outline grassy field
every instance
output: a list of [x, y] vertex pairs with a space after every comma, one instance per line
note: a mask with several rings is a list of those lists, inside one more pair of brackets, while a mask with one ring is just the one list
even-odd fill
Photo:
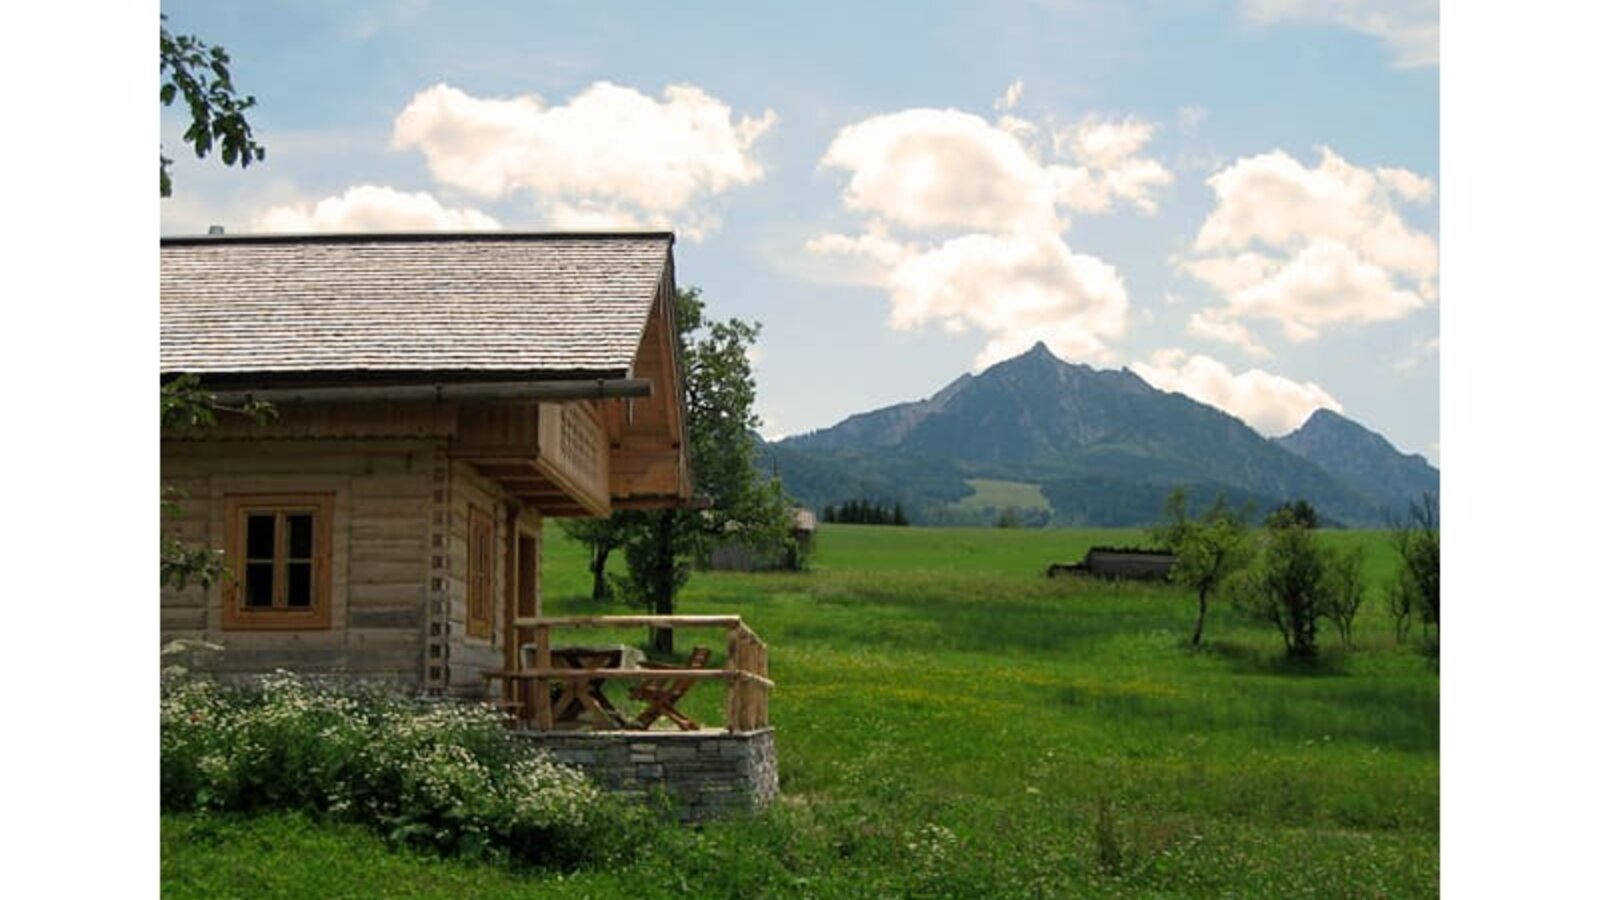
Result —
[[1011, 506], [1020, 510], [1037, 509], [1049, 511], [1051, 506], [1037, 483], [1032, 483], [974, 478], [966, 481], [975, 492], [951, 505], [957, 509], [978, 512], [989, 510], [1002, 510]]
[[[1366, 545], [1370, 595], [1349, 651], [1328, 630], [1324, 658], [1313, 667], [1286, 665], [1276, 633], [1221, 606], [1212, 613], [1205, 650], [1186, 648], [1195, 601], [1177, 588], [1044, 579], [1046, 563], [1076, 561], [1090, 545], [1137, 543], [1138, 532], [902, 528], [826, 525], [808, 573], [697, 573], [685, 591], [681, 612], [742, 614], [770, 646], [783, 799], [760, 819], [695, 829], [664, 827], [642, 840], [636, 864], [607, 871], [531, 872], [434, 860], [390, 849], [356, 829], [316, 824], [291, 815], [244, 819], [169, 817], [163, 820], [163, 888], [168, 896], [847, 897], [1416, 897], [1437, 895], [1439, 874], [1439, 689], [1437, 673], [1413, 647], [1395, 645], [1378, 589], [1397, 561], [1378, 533], [1330, 533], [1329, 539]], [[592, 612], [581, 553], [552, 527], [546, 552], [546, 605], [551, 613]], [[688, 707], [719, 721], [720, 692], [700, 688]]]

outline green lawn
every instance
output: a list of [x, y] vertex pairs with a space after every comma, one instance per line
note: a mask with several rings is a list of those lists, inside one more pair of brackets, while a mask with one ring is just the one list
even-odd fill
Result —
[[[1187, 649], [1194, 599], [1176, 588], [1045, 579], [1047, 563], [1075, 561], [1090, 545], [1138, 543], [1139, 531], [901, 528], [825, 524], [808, 573], [696, 573], [685, 592], [680, 612], [742, 614], [770, 646], [783, 801], [761, 820], [690, 829], [664, 827], [642, 843], [637, 865], [606, 871], [520, 873], [489, 865], [444, 863], [390, 850], [358, 831], [278, 816], [249, 820], [163, 819], [163, 892], [174, 897], [262, 896], [837, 897], [912, 896], [1411, 897], [1437, 895], [1439, 874], [1439, 684], [1427, 658], [1393, 640], [1379, 588], [1397, 559], [1378, 533], [1331, 533], [1328, 539], [1365, 545], [1372, 590], [1348, 651], [1329, 628], [1323, 659], [1314, 668], [1284, 664], [1277, 634], [1220, 604], [1209, 618], [1205, 650]], [[553, 614], [593, 612], [582, 554], [553, 527], [546, 530], [546, 607]], [[720, 720], [720, 695], [710, 686], [691, 693], [689, 710]]]
[[1052, 507], [1041, 491], [1040, 484], [975, 478], [965, 481], [975, 492], [951, 505], [958, 509], [979, 512], [986, 510], [1002, 510], [1008, 507], [1014, 507], [1020, 510], [1037, 509], [1049, 511]]

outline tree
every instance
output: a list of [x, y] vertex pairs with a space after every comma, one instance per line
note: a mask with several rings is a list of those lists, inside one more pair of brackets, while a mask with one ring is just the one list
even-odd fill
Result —
[[1284, 640], [1286, 654], [1295, 658], [1311, 658], [1317, 654], [1317, 621], [1326, 611], [1326, 559], [1313, 538], [1313, 531], [1297, 522], [1270, 528], [1261, 556], [1261, 565], [1244, 573], [1233, 582], [1236, 602], [1245, 612], [1274, 625]]
[[1341, 642], [1345, 647], [1351, 646], [1353, 623], [1365, 596], [1362, 572], [1364, 555], [1360, 547], [1352, 547], [1342, 551], [1334, 548], [1326, 548], [1326, 577], [1328, 581], [1326, 596], [1326, 614], [1335, 624], [1340, 634]]
[[1438, 498], [1426, 493], [1420, 500], [1411, 501], [1407, 522], [1392, 527], [1392, 540], [1401, 557], [1401, 565], [1390, 588], [1390, 606], [1396, 622], [1397, 639], [1403, 639], [1414, 615], [1422, 619], [1425, 628], [1431, 629], [1433, 639], [1437, 641], [1440, 618], [1440, 585], [1441, 555]]
[[[230, 57], [222, 47], [209, 45], [192, 35], [172, 35], [163, 23], [160, 36], [161, 78], [160, 98], [163, 106], [171, 106], [180, 95], [189, 109], [190, 124], [182, 139], [191, 146], [197, 158], [205, 158], [214, 146], [219, 148], [223, 164], [243, 168], [265, 159], [265, 149], [256, 142], [244, 112], [257, 104], [253, 96], [240, 96], [234, 87], [229, 69]], [[171, 181], [168, 169], [173, 161], [165, 156], [163, 148], [160, 158], [160, 197], [171, 195]]]
[[606, 575], [606, 569], [610, 554], [618, 547], [622, 537], [621, 520], [616, 516], [601, 518], [572, 518], [559, 520], [559, 525], [566, 534], [589, 549], [589, 569], [593, 577], [591, 597], [596, 602], [611, 600], [613, 596], [611, 584]]
[[[162, 429], [178, 431], [208, 427], [215, 424], [218, 413], [240, 414], [260, 421], [273, 417], [277, 411], [268, 403], [253, 401], [241, 407], [226, 406], [218, 402], [215, 395], [201, 389], [196, 376], [184, 373], [160, 386]], [[207, 588], [226, 572], [221, 551], [190, 544], [164, 530], [161, 535], [160, 562], [160, 586], [182, 589], [192, 580]], [[162, 485], [161, 510], [163, 516], [175, 514], [182, 495], [170, 486]]]
[[1210, 597], [1230, 575], [1248, 565], [1254, 550], [1249, 541], [1246, 508], [1230, 509], [1221, 495], [1200, 519], [1188, 518], [1186, 491], [1179, 486], [1168, 496], [1163, 522], [1151, 530], [1151, 538], [1159, 545], [1170, 549], [1176, 559], [1170, 578], [1196, 591], [1198, 596], [1198, 613], [1191, 644], [1197, 647], [1201, 644]]
[[1314, 507], [1306, 500], [1301, 499], [1291, 502], [1285, 502], [1271, 512], [1267, 518], [1268, 527], [1279, 527], [1295, 523], [1308, 529], [1316, 529], [1321, 527], [1320, 517]]
[[[781, 550], [791, 541], [789, 503], [777, 479], [767, 477], [757, 468], [754, 432], [761, 422], [754, 412], [755, 386], [747, 353], [759, 334], [759, 325], [732, 318], [724, 322], [707, 320], [698, 288], [679, 289], [675, 310], [683, 360], [690, 456], [697, 493], [713, 498], [709, 509], [673, 509], [618, 512], [611, 517], [609, 528], [597, 528], [595, 534], [614, 534], [627, 564], [627, 574], [615, 583], [621, 598], [661, 616], [673, 614], [678, 593], [689, 578], [689, 561], [705, 556], [711, 538], [733, 535], [756, 550]], [[656, 629], [652, 647], [660, 653], [672, 653], [672, 630]], [[591, 561], [597, 554], [598, 538], [580, 538], [591, 548]]]

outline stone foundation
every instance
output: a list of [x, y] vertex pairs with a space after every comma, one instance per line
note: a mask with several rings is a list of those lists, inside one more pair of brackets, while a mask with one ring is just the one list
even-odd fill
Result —
[[518, 732], [518, 736], [553, 754], [560, 761], [584, 769], [604, 789], [644, 801], [663, 794], [680, 820], [699, 821], [731, 813], [756, 811], [766, 807], [778, 794], [777, 754], [772, 728], [749, 732], [729, 733], [724, 731]]

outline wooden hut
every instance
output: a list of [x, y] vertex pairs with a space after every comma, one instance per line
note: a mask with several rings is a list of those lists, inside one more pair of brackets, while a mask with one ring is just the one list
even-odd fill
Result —
[[671, 234], [491, 234], [368, 234], [178, 238], [161, 243], [161, 367], [163, 379], [190, 372], [225, 403], [268, 400], [278, 413], [270, 422], [227, 416], [214, 427], [162, 434], [162, 480], [184, 497], [163, 526], [185, 540], [224, 549], [231, 577], [210, 588], [162, 591], [162, 640], [201, 639], [224, 646], [212, 664], [219, 672], [254, 673], [281, 667], [378, 679], [425, 692], [479, 694], [485, 670], [517, 667], [514, 621], [540, 615], [540, 540], [544, 519], [682, 504], [691, 496], [675, 305]]
[[736, 533], [724, 537], [712, 544], [706, 563], [710, 570], [739, 571], [799, 570], [802, 566], [802, 560], [811, 553], [814, 547], [816, 527], [816, 515], [812, 510], [802, 507], [793, 507], [788, 510], [791, 523], [788, 544], [780, 548], [756, 547]]
[[1074, 564], [1053, 564], [1048, 567], [1047, 574], [1052, 577], [1063, 575], [1084, 575], [1110, 579], [1147, 580], [1166, 580], [1177, 562], [1175, 556], [1168, 551], [1130, 548], [1092, 547], [1082, 562]]

